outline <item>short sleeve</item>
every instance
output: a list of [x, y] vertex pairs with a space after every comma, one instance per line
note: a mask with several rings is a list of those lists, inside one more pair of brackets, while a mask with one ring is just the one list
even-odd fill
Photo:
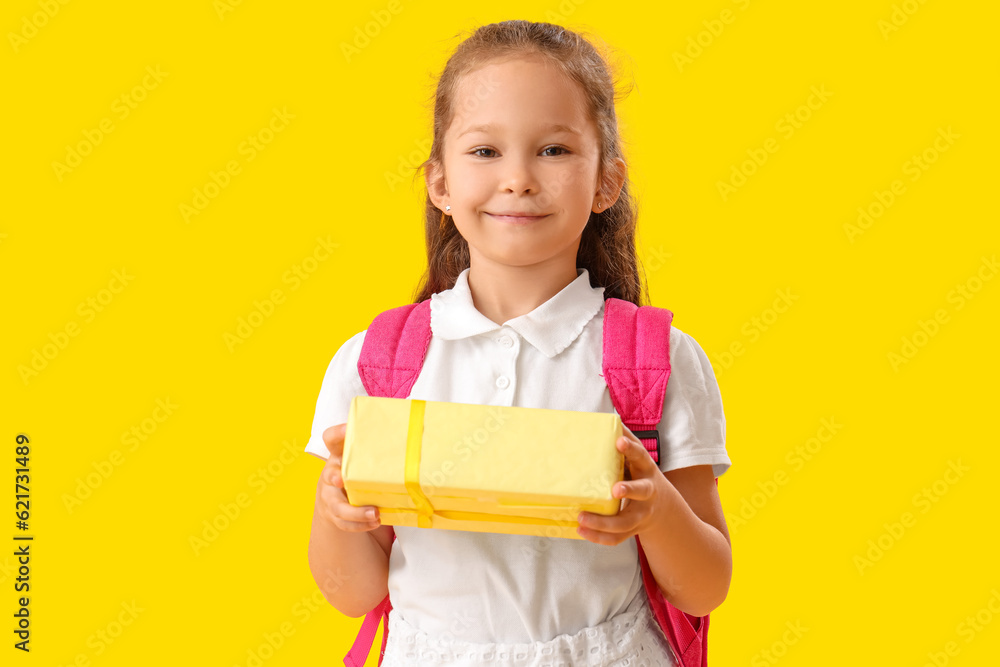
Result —
[[708, 358], [698, 343], [689, 335], [671, 326], [669, 352], [671, 371], [667, 384], [661, 420], [657, 427], [661, 440], [661, 456], [659, 467], [663, 472], [698, 465], [712, 465], [715, 477], [720, 476], [732, 465], [725, 446], [725, 419], [719, 386]]
[[358, 372], [357, 366], [366, 331], [362, 331], [346, 341], [335, 354], [328, 367], [324, 376], [317, 401], [309, 440], [304, 450], [325, 461], [329, 457], [329, 452], [322, 438], [322, 433], [329, 427], [346, 422], [351, 401], [354, 396], [367, 394]]

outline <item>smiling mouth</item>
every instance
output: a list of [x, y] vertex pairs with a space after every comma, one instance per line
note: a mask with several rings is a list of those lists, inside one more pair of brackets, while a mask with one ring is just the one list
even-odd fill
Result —
[[499, 215], [491, 213], [487, 214], [499, 221], [520, 224], [530, 223], [548, 217], [548, 214], [536, 216], [525, 216]]

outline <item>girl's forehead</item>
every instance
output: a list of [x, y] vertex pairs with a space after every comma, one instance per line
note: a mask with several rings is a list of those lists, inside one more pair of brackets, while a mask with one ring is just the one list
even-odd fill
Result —
[[551, 59], [535, 54], [525, 54], [488, 61], [465, 73], [459, 78], [459, 86], [470, 87], [491, 90], [522, 83], [544, 82], [549, 85], [554, 84], [562, 86], [574, 85], [573, 80]]
[[451, 129], [460, 136], [475, 130], [493, 133], [503, 132], [510, 125], [537, 127], [546, 131], [568, 130], [582, 135], [588, 122], [586, 99], [581, 86], [552, 64], [535, 59], [517, 59], [488, 64], [468, 73], [459, 80], [454, 100]]

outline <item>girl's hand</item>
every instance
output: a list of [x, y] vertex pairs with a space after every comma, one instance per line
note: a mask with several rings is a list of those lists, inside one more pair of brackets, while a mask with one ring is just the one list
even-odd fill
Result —
[[329, 457], [321, 473], [317, 487], [316, 507], [319, 514], [342, 531], [359, 532], [371, 531], [379, 528], [378, 509], [374, 506], [355, 507], [349, 503], [343, 488], [343, 480], [341, 474], [341, 466], [346, 424], [339, 424], [325, 430], [322, 437], [330, 453]]
[[625, 454], [625, 481], [615, 483], [612, 490], [613, 497], [625, 499], [622, 508], [617, 515], [607, 516], [589, 512], [581, 512], [578, 517], [579, 528], [578, 533], [587, 540], [599, 544], [614, 546], [645, 530], [662, 516], [669, 504], [678, 494], [659, 468], [641, 442], [627, 427], [623, 427], [625, 433], [616, 443], [617, 449]]

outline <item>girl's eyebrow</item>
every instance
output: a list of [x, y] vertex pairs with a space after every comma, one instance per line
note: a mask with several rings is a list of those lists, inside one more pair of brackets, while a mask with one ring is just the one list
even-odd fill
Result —
[[[494, 123], [488, 123], [470, 127], [463, 131], [458, 137], [464, 136], [466, 134], [477, 132], [486, 132], [499, 129], [498, 125]], [[553, 124], [544, 129], [547, 133], [566, 133], [580, 135], [579, 131], [570, 126], [562, 124]]]

